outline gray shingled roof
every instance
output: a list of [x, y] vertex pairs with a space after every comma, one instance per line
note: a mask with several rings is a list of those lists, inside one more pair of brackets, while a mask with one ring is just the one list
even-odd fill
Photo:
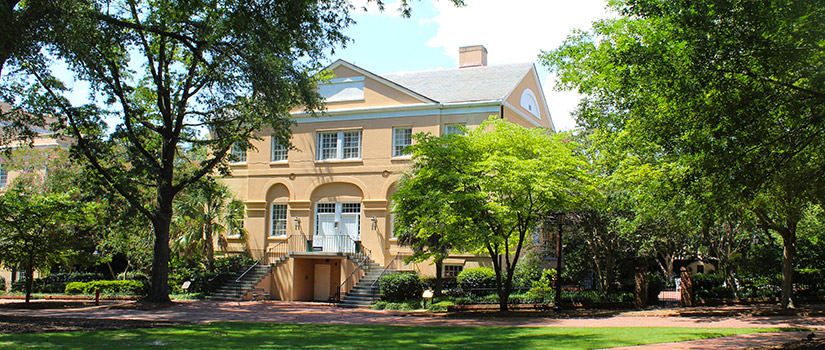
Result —
[[495, 100], [500, 100], [513, 90], [518, 83], [529, 71], [533, 67], [533, 63], [522, 63], [446, 70], [423, 71], [417, 72], [384, 74], [380, 76], [427, 97], [441, 103], [450, 103]]

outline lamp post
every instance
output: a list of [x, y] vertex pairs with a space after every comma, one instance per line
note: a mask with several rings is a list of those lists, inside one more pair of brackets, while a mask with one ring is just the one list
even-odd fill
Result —
[[562, 237], [565, 214], [562, 210], [556, 213], [556, 220], [558, 227], [558, 234], [556, 238], [556, 286], [554, 304], [554, 311], [558, 312], [561, 311], [561, 282], [563, 263], [563, 251], [562, 247], [563, 241]]

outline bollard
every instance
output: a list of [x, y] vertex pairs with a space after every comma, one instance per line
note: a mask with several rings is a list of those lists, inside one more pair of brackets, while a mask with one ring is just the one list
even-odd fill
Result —
[[100, 302], [100, 290], [101, 289], [97, 288], [95, 294], [95, 305], [98, 306], [99, 306]]

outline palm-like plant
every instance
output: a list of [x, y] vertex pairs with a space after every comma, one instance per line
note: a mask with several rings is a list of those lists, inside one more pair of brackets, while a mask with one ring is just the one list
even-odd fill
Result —
[[242, 202], [234, 198], [228, 187], [209, 177], [177, 198], [174, 205], [175, 215], [173, 219], [172, 249], [179, 254], [190, 258], [202, 253], [206, 258], [210, 272], [214, 267], [214, 246], [216, 241], [222, 250], [227, 250], [228, 237], [233, 236], [245, 240], [248, 232], [243, 228], [244, 206]]

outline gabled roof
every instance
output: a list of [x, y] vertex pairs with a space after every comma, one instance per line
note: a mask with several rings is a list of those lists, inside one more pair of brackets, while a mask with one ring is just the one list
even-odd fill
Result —
[[326, 68], [328, 70], [333, 70], [339, 66], [343, 66], [376, 80], [401, 92], [417, 99], [424, 103], [430, 103], [437, 102], [423, 95], [404, 86], [402, 86], [379, 75], [375, 74], [342, 59], [338, 59]]
[[526, 75], [535, 66], [531, 63], [501, 65], [444, 70], [384, 74], [380, 76], [386, 79], [435, 101], [442, 103], [451, 103], [481, 101], [503, 100]]

